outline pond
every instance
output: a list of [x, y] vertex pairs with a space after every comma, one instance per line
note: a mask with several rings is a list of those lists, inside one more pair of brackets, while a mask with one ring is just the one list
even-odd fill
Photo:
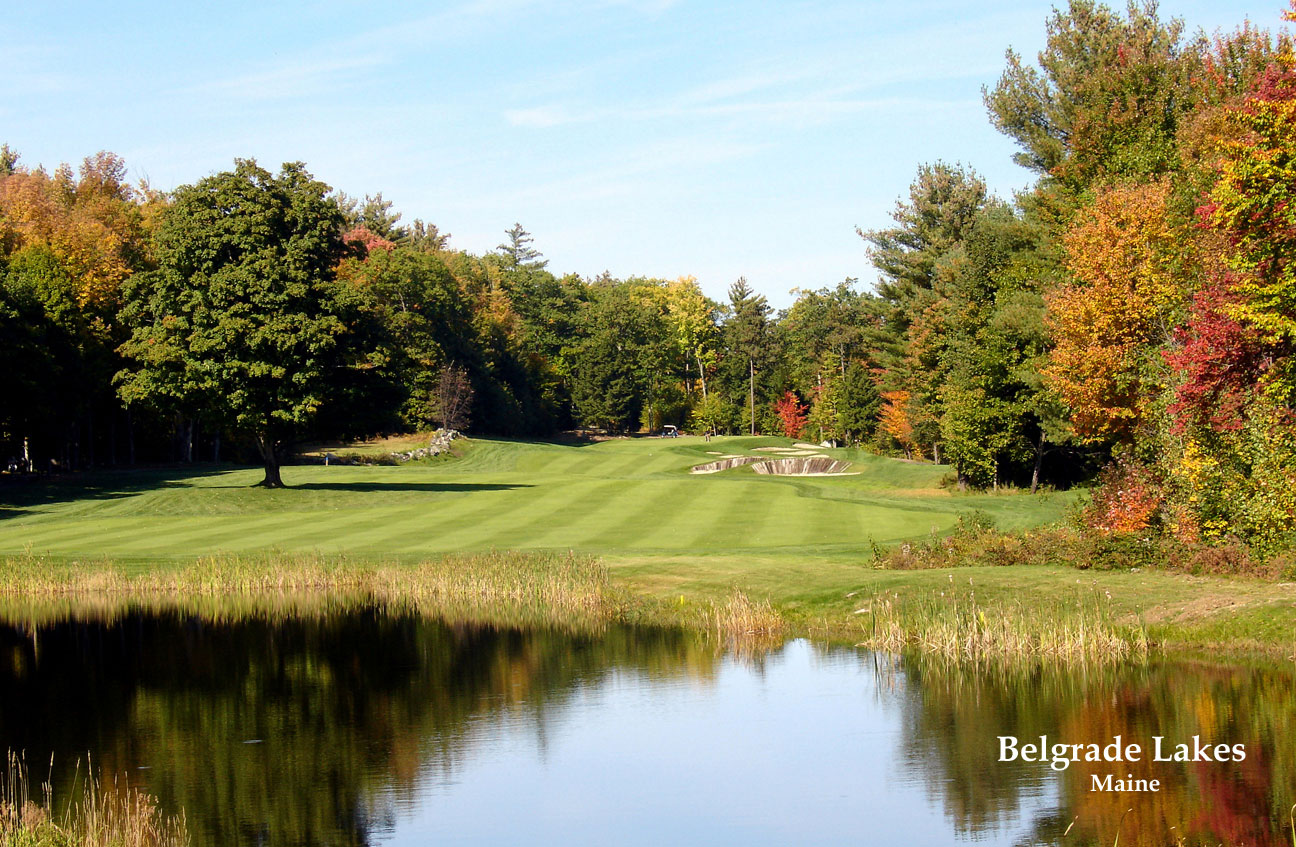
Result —
[[[55, 798], [63, 795], [86, 762], [144, 787], [169, 811], [184, 809], [195, 844], [954, 844], [1107, 844], [1169, 843], [1288, 844], [1288, 809], [1296, 799], [1296, 679], [1290, 665], [1231, 665], [1169, 660], [1128, 668], [977, 670], [795, 641], [766, 652], [726, 652], [700, 635], [671, 630], [615, 627], [594, 635], [472, 627], [364, 608], [297, 618], [238, 617], [223, 622], [175, 613], [135, 612], [0, 629], [0, 746], [22, 751], [42, 781], [52, 754]], [[1168, 748], [1199, 738], [1245, 746], [1243, 761], [1075, 763], [1059, 771], [1042, 762], [1000, 761], [1000, 738], [1107, 744], [1117, 735], [1148, 750], [1158, 735]], [[1156, 792], [1092, 791], [1094, 774], [1160, 781]]]

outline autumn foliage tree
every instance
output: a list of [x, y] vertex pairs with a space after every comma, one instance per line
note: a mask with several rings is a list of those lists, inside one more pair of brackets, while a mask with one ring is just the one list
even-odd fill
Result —
[[1269, 359], [1264, 385], [1274, 398], [1286, 406], [1296, 404], [1296, 366], [1292, 354], [1296, 347], [1296, 227], [1292, 218], [1296, 203], [1296, 70], [1273, 68], [1261, 79], [1254, 94], [1228, 115], [1235, 133], [1224, 145], [1219, 178], [1203, 211], [1209, 223], [1226, 233], [1234, 248], [1230, 263], [1233, 271], [1223, 312], [1249, 331], [1266, 347]]
[[910, 396], [908, 391], [887, 391], [881, 394], [883, 403], [881, 411], [880, 422], [881, 431], [900, 444], [906, 458], [913, 458], [914, 438], [914, 428], [910, 418], [909, 408]]
[[1160, 388], [1153, 372], [1152, 350], [1167, 340], [1172, 325], [1166, 318], [1182, 297], [1180, 282], [1176, 276], [1178, 238], [1167, 214], [1168, 182], [1120, 186], [1101, 191], [1077, 216], [1065, 239], [1067, 266], [1075, 279], [1048, 294], [1049, 315], [1056, 341], [1046, 373], [1051, 385], [1071, 410], [1076, 433], [1089, 440], [1130, 440], [1143, 420], [1150, 399]]
[[774, 405], [785, 436], [789, 438], [800, 438], [804, 430], [807, 422], [806, 407], [792, 391], [785, 391], [783, 395]]

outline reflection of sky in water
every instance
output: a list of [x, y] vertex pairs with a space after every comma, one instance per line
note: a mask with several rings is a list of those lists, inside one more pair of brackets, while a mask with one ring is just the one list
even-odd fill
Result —
[[1036, 813], [1056, 806], [1056, 792], [1051, 778], [1027, 791], [1012, 824], [958, 836], [923, 773], [908, 772], [901, 751], [904, 700], [879, 687], [904, 684], [888, 673], [879, 676], [867, 655], [848, 651], [822, 652], [799, 640], [755, 665], [727, 659], [714, 681], [662, 680], [623, 670], [582, 688], [537, 723], [529, 713], [475, 725], [469, 753], [448, 772], [428, 773], [415, 802], [398, 814], [391, 843], [663, 844], [684, 843], [739, 844], [946, 844], [956, 841], [1011, 844], [1026, 839]]

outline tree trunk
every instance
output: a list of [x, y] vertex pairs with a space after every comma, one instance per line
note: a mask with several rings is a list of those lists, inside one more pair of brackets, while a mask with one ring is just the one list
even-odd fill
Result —
[[219, 429], [214, 436], [213, 445], [213, 463], [220, 463], [220, 455], [221, 439]]
[[256, 437], [256, 443], [264, 464], [265, 478], [257, 485], [268, 488], [283, 488], [284, 484], [280, 474], [280, 461], [277, 442], [267, 433], [259, 433]]
[[750, 372], [749, 391], [750, 417], [750, 435], [756, 435], [754, 409], [754, 359], [749, 359], [749, 368]]
[[933, 449], [934, 463], [938, 465], [941, 464], [941, 458], [940, 454], [939, 441], [933, 443]]
[[707, 388], [703, 364], [699, 354], [696, 355], [702, 394], [704, 401], [707, 399]]
[[1041, 432], [1036, 448], [1036, 456], [1032, 476], [1030, 493], [1033, 494], [1037, 493], [1041, 472], [1042, 460], [1045, 450], [1046, 439], [1043, 432]]

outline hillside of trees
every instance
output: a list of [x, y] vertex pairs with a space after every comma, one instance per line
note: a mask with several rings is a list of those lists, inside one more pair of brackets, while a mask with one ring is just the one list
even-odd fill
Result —
[[579, 427], [626, 433], [674, 424], [692, 432], [784, 434], [945, 464], [958, 487], [1065, 486], [1100, 475], [1090, 522], [1111, 532], [1155, 531], [1194, 543], [1238, 538], [1263, 554], [1291, 547], [1296, 519], [1296, 217], [1296, 61], [1290, 36], [1246, 24], [1228, 34], [1195, 34], [1148, 3], [1121, 10], [1075, 0], [1047, 20], [1047, 45], [1034, 62], [1009, 51], [1002, 76], [983, 90], [990, 121], [1019, 146], [1018, 162], [1039, 176], [1032, 188], [1012, 198], [993, 197], [973, 168], [940, 162], [920, 165], [888, 228], [859, 231], [878, 279], [796, 291], [793, 306], [777, 313], [741, 278], [721, 303], [706, 297], [695, 279], [591, 278], [555, 273], [521, 224], [485, 256], [457, 250], [435, 224], [403, 221], [379, 193], [358, 200], [334, 192], [296, 162], [273, 174], [250, 160], [167, 193], [126, 182], [126, 162], [109, 152], [49, 172], [0, 147], [0, 455], [11, 470], [62, 471], [129, 463], [260, 457], [274, 486], [279, 463], [300, 440], [415, 430], [444, 422], [447, 387], [469, 394], [472, 432], [537, 437]]

